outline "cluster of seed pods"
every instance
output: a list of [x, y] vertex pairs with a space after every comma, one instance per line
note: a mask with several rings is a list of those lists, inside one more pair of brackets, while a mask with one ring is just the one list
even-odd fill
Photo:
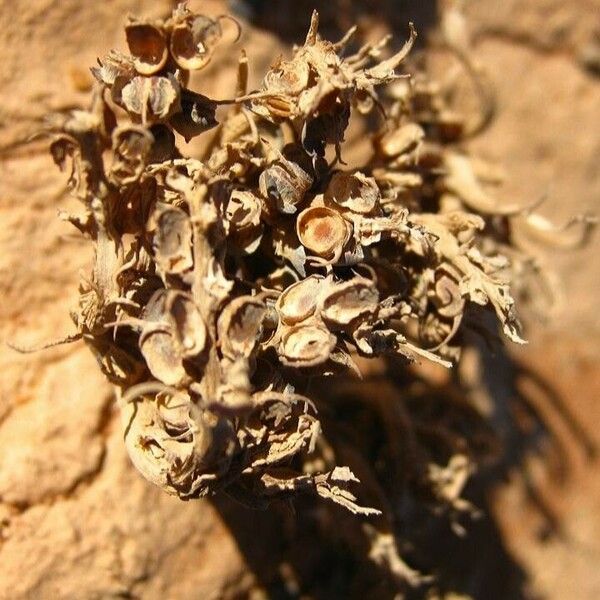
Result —
[[[448, 366], [457, 358], [465, 328], [482, 329], [481, 312], [494, 315], [509, 339], [521, 341], [508, 281], [513, 263], [497, 250], [512, 242], [501, 233], [511, 229], [506, 211], [491, 199], [471, 159], [452, 145], [470, 133], [467, 121], [448, 109], [440, 92], [423, 74], [411, 79], [400, 71], [416, 34], [395, 54], [379, 61], [387, 41], [349, 51], [354, 30], [335, 44], [318, 35], [318, 16], [314, 13], [305, 43], [287, 60], [280, 59], [265, 76], [260, 90], [247, 91], [249, 60], [241, 53], [236, 94], [221, 124], [216, 121], [217, 102], [186, 88], [190, 71], [205, 68], [222, 38], [221, 20], [196, 15], [181, 4], [167, 20], [131, 20], [125, 28], [129, 55], [112, 51], [93, 71], [99, 83], [90, 109], [56, 117], [50, 122], [53, 158], [62, 166], [72, 159], [71, 186], [85, 208], [80, 215], [62, 215], [93, 241], [96, 257], [90, 274], [81, 282], [79, 307], [73, 314], [79, 333], [96, 354], [101, 368], [118, 391], [126, 444], [134, 464], [152, 482], [183, 499], [224, 491], [257, 506], [277, 497], [311, 491], [360, 513], [378, 512], [360, 506], [347, 487], [357, 479], [324, 450], [316, 399], [310, 398], [310, 382], [316, 378], [360, 376], [356, 357], [397, 357], [400, 361], [430, 360]], [[372, 136], [371, 156], [355, 168], [343, 163], [343, 137], [353, 112], [365, 114], [385, 104], [387, 113]], [[215, 128], [202, 156], [185, 156], [185, 141]]]

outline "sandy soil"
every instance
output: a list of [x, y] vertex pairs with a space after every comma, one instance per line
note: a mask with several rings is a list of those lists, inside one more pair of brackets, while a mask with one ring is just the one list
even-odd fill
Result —
[[[23, 357], [1, 345], [0, 350], [0, 593], [2, 599], [206, 598], [247, 597], [256, 577], [216, 508], [208, 500], [183, 504], [145, 483], [128, 462], [115, 417], [111, 392], [86, 349], [77, 344]], [[88, 250], [56, 216], [57, 210], [74, 205], [65, 192], [65, 177], [55, 169], [42, 143], [23, 144], [47, 112], [81, 104], [91, 81], [86, 68], [109, 48], [122, 46], [121, 25], [127, 13], [161, 14], [173, 4], [165, 0], [13, 0], [0, 5], [0, 277], [0, 339], [27, 344], [53, 339], [73, 330], [67, 311], [76, 298], [77, 272], [89, 260]], [[526, 201], [548, 194], [542, 212], [561, 223], [575, 212], [600, 209], [600, 82], [593, 56], [598, 54], [599, 0], [480, 0], [466, 4], [477, 39], [477, 52], [498, 90], [499, 116], [491, 129], [472, 143], [479, 153], [503, 164], [509, 176], [501, 196]], [[553, 475], [534, 457], [505, 484], [494, 488], [492, 503], [503, 541], [525, 576], [512, 597], [591, 600], [600, 597], [600, 467], [586, 455], [585, 436], [549, 401], [549, 395], [533, 390], [567, 467], [564, 477]], [[565, 282], [566, 299], [551, 323], [531, 325], [531, 345], [517, 353], [520, 361], [547, 381], [591, 438], [600, 446], [600, 312], [597, 307], [600, 285], [597, 239], [589, 248], [566, 255], [547, 255], [545, 260]], [[196, 81], [203, 91], [226, 95], [237, 52], [226, 53]], [[255, 75], [282, 45], [270, 31], [247, 32], [241, 43], [249, 49]], [[223, 12], [224, 1], [190, 2], [208, 12]], [[363, 18], [370, 27], [383, 28], [382, 16], [373, 11]]]

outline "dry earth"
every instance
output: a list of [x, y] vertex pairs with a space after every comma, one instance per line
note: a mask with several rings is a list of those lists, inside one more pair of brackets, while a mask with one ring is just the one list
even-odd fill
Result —
[[[0, 599], [208, 598], [246, 597], [255, 579], [234, 539], [211, 502], [181, 503], [146, 484], [128, 462], [114, 414], [111, 392], [85, 348], [73, 345], [22, 357], [2, 344], [0, 360]], [[170, 9], [167, 0], [12, 0], [0, 4], [0, 251], [0, 339], [26, 344], [53, 339], [73, 330], [67, 311], [75, 299], [78, 269], [87, 264], [88, 250], [55, 215], [72, 204], [65, 193], [65, 177], [54, 168], [42, 145], [22, 143], [47, 112], [83, 103], [89, 80], [86, 67], [111, 47], [122, 46], [120, 27], [127, 13], [157, 14]], [[473, 143], [479, 153], [502, 163], [510, 175], [501, 195], [526, 201], [548, 194], [542, 212], [561, 223], [577, 212], [600, 209], [600, 82], [598, 75], [599, 0], [477, 0], [466, 4], [477, 39], [477, 52], [498, 90], [499, 116], [491, 129]], [[527, 477], [518, 473], [494, 495], [494, 509], [508, 547], [528, 576], [524, 597], [591, 600], [600, 597], [600, 468], [585, 458], [581, 433], [571, 429], [544, 397], [539, 401], [567, 457], [569, 477], [557, 484], [532, 458]], [[546, 261], [565, 282], [566, 300], [551, 323], [531, 327], [531, 345], [518, 353], [522, 360], [553, 385], [589, 434], [600, 446], [600, 375], [599, 246], [596, 240], [589, 248], [564, 256], [547, 256]], [[278, 52], [279, 42], [267, 31], [246, 34], [241, 43], [249, 49], [255, 71]], [[202, 90], [231, 94], [229, 74], [237, 57], [232, 51], [202, 75]], [[548, 535], [539, 508], [533, 508], [526, 491], [538, 485], [544, 505], [561, 522], [557, 533]], [[224, 2], [191, 2], [209, 12], [222, 12]], [[369, 14], [371, 26], [384, 28], [377, 14]]]

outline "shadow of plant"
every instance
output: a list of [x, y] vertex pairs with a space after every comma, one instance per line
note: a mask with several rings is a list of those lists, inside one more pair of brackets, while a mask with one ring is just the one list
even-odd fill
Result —
[[269, 0], [230, 0], [230, 8], [233, 13], [250, 21], [255, 26], [272, 31], [288, 43], [296, 43], [306, 35], [306, 20], [313, 9], [320, 13], [321, 26], [320, 30], [325, 39], [335, 39], [341, 36], [356, 23], [361, 33], [379, 23], [399, 34], [405, 34], [409, 20], [413, 22], [418, 32], [422, 35], [420, 43], [424, 41], [424, 35], [437, 21], [436, 10], [437, 0], [363, 0], [358, 2], [351, 0], [278, 0], [276, 10], [273, 9], [273, 2]]
[[[509, 474], [518, 472], [526, 483], [531, 505], [546, 519], [548, 534], [560, 534], [560, 519], [548, 508], [533, 479], [528, 477], [528, 459], [532, 454], [543, 457], [549, 478], [558, 483], [569, 477], [569, 458], [551, 423], [550, 413], [560, 417], [588, 458], [594, 457], [595, 447], [554, 389], [531, 370], [514, 361], [504, 349], [498, 349], [494, 356], [480, 347], [470, 348], [479, 356], [477, 371], [465, 385], [459, 374], [440, 383], [394, 362], [361, 380], [324, 380], [311, 382], [311, 393], [317, 400], [325, 438], [338, 464], [347, 464], [362, 481], [356, 489], [362, 504], [381, 508], [382, 516], [365, 520], [319, 500], [304, 497], [291, 504], [278, 503], [265, 512], [253, 512], [222, 496], [213, 501], [225, 522], [232, 531], [252, 571], [271, 598], [442, 598], [451, 592], [482, 600], [519, 600], [533, 597], [527, 590], [527, 575], [508, 551], [492, 509], [495, 489], [505, 484]], [[466, 456], [475, 469], [459, 495], [440, 499], [431, 483], [431, 464], [450, 465], [455, 456]], [[410, 586], [406, 583], [416, 572], [432, 576]], [[391, 548], [382, 551], [381, 539], [393, 540], [399, 556]]]

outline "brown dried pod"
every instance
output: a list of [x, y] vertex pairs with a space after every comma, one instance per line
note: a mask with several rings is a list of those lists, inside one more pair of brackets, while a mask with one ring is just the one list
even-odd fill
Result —
[[337, 204], [353, 212], [361, 214], [366, 214], [372, 212], [378, 204], [382, 195], [374, 179], [359, 172], [352, 173], [342, 172], [337, 172], [333, 176], [326, 190], [325, 195], [326, 200], [331, 200]]
[[326, 328], [318, 323], [310, 325], [301, 325], [288, 328], [282, 333], [278, 351], [281, 362], [287, 366], [302, 367], [309, 367], [321, 364], [327, 361], [336, 344], [336, 337]]
[[225, 213], [230, 229], [239, 230], [252, 226], [256, 226], [260, 224], [261, 210], [261, 200], [254, 192], [247, 190], [235, 190], [230, 193], [229, 199], [225, 208]]
[[198, 15], [174, 26], [171, 32], [170, 41], [170, 51], [173, 58], [179, 67], [186, 70], [198, 70], [204, 67], [210, 62], [214, 49], [222, 37], [222, 30], [219, 22], [203, 15]]
[[153, 240], [153, 246], [156, 263], [164, 273], [179, 274], [188, 270], [193, 266], [192, 247], [192, 228], [189, 217], [184, 211], [176, 207], [167, 205], [160, 205], [155, 212], [156, 228]]
[[[127, 390], [119, 401], [126, 447], [133, 464], [149, 481], [171, 494], [183, 498], [193, 490], [198, 494], [207, 492], [208, 484], [203, 485], [203, 475], [206, 471], [206, 460], [215, 444], [225, 445], [226, 439], [217, 440], [211, 433], [202, 413], [196, 409], [188, 394], [160, 383], [151, 381], [139, 384]], [[208, 477], [214, 480], [216, 475], [210, 472]], [[221, 459], [226, 462], [227, 452]], [[225, 432], [221, 430], [221, 436], [225, 437]]]
[[158, 25], [150, 22], [137, 20], [133, 19], [125, 28], [127, 43], [134, 60], [134, 64], [136, 71], [142, 75], [151, 75], [159, 71], [166, 63], [168, 56], [167, 41], [163, 31]]
[[154, 377], [167, 385], [178, 385], [186, 378], [186, 372], [182, 362], [182, 357], [179, 345], [171, 328], [165, 324], [147, 325], [140, 336], [139, 346], [148, 368]]
[[124, 125], [115, 129], [112, 136], [112, 146], [114, 155], [113, 162], [109, 174], [109, 179], [118, 185], [124, 186], [139, 180], [146, 166], [154, 141], [152, 134], [144, 127], [132, 125]]
[[263, 231], [263, 227], [261, 221], [261, 200], [257, 195], [250, 191], [244, 190], [234, 190], [231, 194], [225, 208], [226, 224], [226, 230], [238, 250], [243, 254], [251, 254], [257, 250], [262, 239]]
[[296, 224], [296, 229], [299, 240], [305, 247], [320, 257], [330, 260], [337, 260], [350, 236], [350, 225], [337, 211], [321, 206], [312, 206], [299, 213]]
[[372, 281], [361, 277], [357, 277], [349, 281], [333, 285], [324, 294], [321, 301], [321, 315], [326, 322], [339, 326], [346, 326], [359, 317], [376, 311], [379, 300], [378, 291]]
[[278, 160], [262, 171], [259, 180], [260, 192], [266, 198], [274, 202], [278, 210], [285, 214], [292, 214], [297, 211], [297, 207], [302, 201], [313, 183], [313, 177], [309, 174], [296, 163], [287, 159], [281, 154]]
[[167, 295], [165, 289], [156, 291], [145, 306], [141, 316], [141, 334], [138, 343], [148, 367], [153, 375], [162, 382], [163, 375], [170, 381], [167, 385], [180, 382], [185, 375], [178, 346], [175, 339], [174, 332], [167, 316], [166, 305]]
[[186, 358], [192, 358], [204, 351], [207, 343], [207, 332], [205, 324], [198, 308], [190, 296], [182, 292], [170, 292], [167, 297], [166, 307], [180, 347], [182, 355]]
[[325, 277], [317, 275], [312, 275], [293, 284], [284, 290], [277, 300], [276, 307], [282, 322], [288, 325], [294, 325], [308, 318], [313, 315], [317, 307], [319, 294], [327, 285]]
[[218, 336], [222, 355], [232, 360], [241, 357], [250, 357], [256, 349], [260, 340], [263, 329], [263, 321], [267, 314], [267, 307], [259, 297], [243, 296], [232, 300], [223, 310], [219, 316], [217, 324]]
[[160, 289], [155, 292], [148, 302], [142, 314], [142, 329], [139, 341], [139, 346], [152, 375], [167, 385], [178, 385], [186, 378], [187, 374], [183, 363], [184, 359], [195, 357], [205, 349], [207, 342], [207, 330], [197, 307], [190, 296], [182, 292]]

